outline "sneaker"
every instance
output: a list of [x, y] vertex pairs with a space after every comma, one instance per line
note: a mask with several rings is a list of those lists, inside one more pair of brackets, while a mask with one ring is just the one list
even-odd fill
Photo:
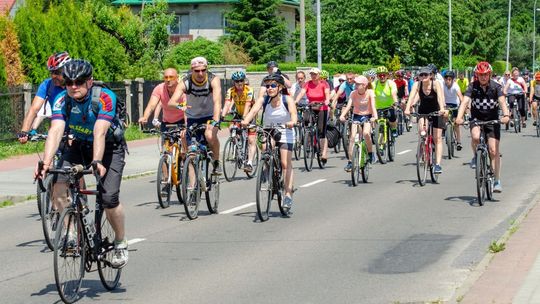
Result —
[[509, 124], [510, 128], [513, 128], [514, 126], [514, 125], [513, 121], [510, 121]]
[[166, 185], [162, 185], [161, 191], [161, 195], [163, 196], [167, 196], [169, 191], [168, 188], [169, 190], [169, 184], [164, 184]]
[[461, 151], [462, 149], [462, 144], [461, 143], [457, 143], [456, 147], [457, 151]]
[[475, 169], [476, 167], [476, 157], [473, 157], [470, 163], [469, 164], [471, 169]]
[[524, 121], [522, 124], [522, 128], [526, 128], [526, 124]]
[[244, 168], [244, 171], [247, 173], [251, 173], [253, 170], [253, 166], [250, 164], [246, 164]]
[[409, 127], [407, 128], [412, 128], [412, 122], [409, 122], [407, 126]]
[[438, 164], [437, 163], [434, 167], [434, 174], [441, 174], [442, 172], [442, 167]]
[[128, 255], [128, 245], [127, 240], [126, 240], [119, 242], [115, 241], [115, 247], [113, 257], [111, 261], [110, 262], [112, 267], [115, 268], [123, 268], [127, 263], [129, 258]]
[[327, 158], [321, 158], [321, 161], [323, 165], [326, 165], [327, 161]]
[[213, 163], [213, 169], [212, 174], [215, 175], [221, 175], [222, 173], [221, 165], [219, 160], [214, 160]]
[[285, 196], [283, 202], [283, 207], [287, 209], [288, 212], [291, 208], [293, 203], [292, 197], [288, 196]]
[[537, 127], [535, 126], [537, 126], [537, 121], [533, 121], [533, 126]]
[[352, 170], [352, 163], [353, 162], [349, 161], [348, 162], [344, 169], [346, 172], [351, 172]]
[[494, 183], [493, 188], [493, 192], [497, 193], [501, 193], [502, 191], [502, 186], [500, 180], [496, 180]]
[[371, 164], [374, 162], [374, 157], [373, 152], [369, 152], [368, 155], [368, 163]]

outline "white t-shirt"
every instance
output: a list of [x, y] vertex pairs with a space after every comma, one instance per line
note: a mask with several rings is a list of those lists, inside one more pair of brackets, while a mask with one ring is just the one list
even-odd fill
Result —
[[522, 81], [524, 81], [522, 77], [518, 77], [517, 81], [512, 81], [514, 80], [510, 79], [507, 81], [510, 83], [507, 91], [507, 94], [523, 94], [524, 92], [523, 88], [520, 84], [519, 82]]
[[[271, 102], [269, 102], [264, 110], [263, 121], [264, 126], [267, 127], [271, 126], [273, 124], [285, 124], [291, 120], [291, 116], [289, 112], [285, 107], [282, 100], [277, 108], [273, 108]], [[280, 129], [281, 135], [279, 142], [284, 143], [293, 144], [295, 140], [295, 134], [293, 129]]]
[[446, 104], [459, 105], [458, 91], [460, 93], [460, 89], [456, 82], [453, 82], [453, 83], [449, 89], [445, 83], [443, 86], [445, 102]]

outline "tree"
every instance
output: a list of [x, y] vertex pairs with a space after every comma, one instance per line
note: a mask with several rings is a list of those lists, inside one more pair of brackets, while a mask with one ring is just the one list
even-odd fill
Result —
[[226, 14], [227, 25], [226, 32], [228, 33], [226, 39], [243, 47], [254, 62], [262, 63], [271, 60], [282, 60], [287, 53], [288, 47], [288, 41], [286, 24], [283, 18], [277, 15], [277, 9], [281, 2], [278, 0], [241, 0], [233, 4], [233, 9]]

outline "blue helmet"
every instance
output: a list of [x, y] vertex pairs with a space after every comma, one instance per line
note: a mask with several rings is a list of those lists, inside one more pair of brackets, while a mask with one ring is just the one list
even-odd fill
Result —
[[246, 74], [242, 71], [237, 71], [232, 74], [231, 79], [234, 81], [244, 80], [246, 78]]

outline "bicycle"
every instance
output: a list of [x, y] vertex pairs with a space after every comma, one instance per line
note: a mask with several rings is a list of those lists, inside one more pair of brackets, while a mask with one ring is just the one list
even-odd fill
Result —
[[395, 157], [395, 138], [392, 136], [389, 124], [389, 120], [386, 118], [386, 114], [391, 109], [385, 109], [381, 110], [377, 110], [378, 115], [378, 119], [376, 121], [377, 125], [374, 129], [374, 145], [376, 149], [376, 153], [380, 163], [384, 164], [388, 161], [393, 161]]
[[[79, 181], [84, 175], [92, 174], [95, 170], [85, 168], [81, 165], [48, 170], [52, 174], [63, 174], [69, 176], [68, 185], [70, 192], [70, 205], [64, 208], [59, 218], [55, 236], [54, 257], [54, 267], [55, 283], [61, 299], [66, 303], [73, 303], [80, 298], [79, 292], [85, 272], [95, 271], [91, 266], [96, 262], [100, 281], [107, 290], [113, 290], [118, 286], [122, 270], [121, 268], [114, 268], [110, 262], [114, 254], [114, 232], [104, 213], [104, 209], [97, 200], [93, 218], [84, 195], [98, 195], [98, 190], [86, 190], [81, 188]], [[102, 183], [98, 174], [94, 174], [98, 183]]]
[[448, 159], [450, 159], [455, 156], [455, 152], [456, 146], [457, 145], [455, 132], [454, 127], [455, 129], [455, 124], [453, 116], [453, 111], [457, 111], [458, 107], [449, 107], [446, 109], [450, 112], [448, 112], [448, 117], [445, 124], [445, 130], [444, 132], [445, 140], [448, 152]]
[[366, 183], [368, 182], [370, 166], [368, 154], [367, 145], [363, 136], [362, 132], [363, 130], [362, 123], [358, 122], [352, 122], [352, 128], [356, 127], [357, 132], [355, 136], [353, 149], [351, 161], [352, 163], [351, 177], [352, 185], [356, 187], [359, 183], [360, 177], [361, 176], [363, 182]]
[[262, 152], [257, 174], [256, 191], [256, 198], [257, 216], [261, 222], [269, 220], [269, 213], [272, 200], [276, 198], [280, 212], [284, 216], [288, 216], [288, 210], [282, 206], [282, 192], [284, 188], [284, 184], [281, 163], [281, 156], [279, 146], [273, 143], [273, 134], [280, 128], [285, 128], [285, 125], [273, 125], [269, 127], [264, 127], [257, 126], [257, 131], [264, 145], [265, 145]]
[[320, 169], [324, 169], [325, 165], [322, 160], [322, 148], [320, 142], [317, 125], [318, 117], [319, 114], [314, 112], [312, 105], [308, 105], [305, 113], [304, 120], [308, 115], [307, 120], [307, 126], [303, 127], [305, 129], [303, 146], [304, 150], [304, 162], [306, 171], [311, 171], [313, 166], [313, 161], [316, 154], [317, 157], [317, 161]]
[[404, 112], [402, 108], [401, 109], [402, 100], [401, 100], [393, 106], [396, 108], [397, 125], [397, 129], [398, 135], [403, 135], [405, 129], [409, 133], [413, 125], [409, 125], [409, 120], [408, 116], [404, 115]]
[[536, 113], [536, 129], [535, 127], [536, 131], [537, 137], [540, 137], [540, 107], [537, 106]]
[[181, 143], [181, 133], [185, 128], [174, 125], [166, 125], [167, 131], [163, 131], [163, 132], [155, 130], [143, 131], [143, 133], [161, 134], [163, 139], [162, 152], [158, 164], [156, 181], [158, 202], [162, 208], [166, 208], [170, 206], [171, 195], [173, 185], [176, 189], [177, 198], [181, 204], [183, 201], [181, 187], [181, 180], [183, 164], [183, 156], [185, 153]]
[[197, 219], [198, 215], [199, 205], [202, 193], [204, 192], [208, 209], [211, 214], [218, 214], [220, 180], [219, 176], [212, 173], [209, 167], [212, 160], [213, 152], [207, 149], [207, 143], [204, 134], [206, 128], [206, 124], [194, 124], [187, 129], [189, 135], [190, 141], [186, 158], [184, 162], [182, 184], [182, 189], [184, 201], [184, 206], [187, 217], [191, 220]]
[[[428, 120], [428, 125], [427, 132], [421, 132], [419, 137], [416, 158], [417, 176], [420, 186], [424, 186], [426, 184], [427, 174], [428, 170], [429, 170], [432, 183], [438, 183], [438, 174], [434, 174], [435, 156], [435, 146], [433, 138], [433, 124], [430, 118], [440, 116], [439, 111], [438, 111], [427, 114], [421, 114], [415, 113], [411, 114], [419, 120], [420, 118], [424, 118]], [[420, 124], [418, 128], [421, 128]]]
[[[237, 169], [242, 169], [247, 163], [249, 154], [248, 135], [248, 130], [240, 127], [241, 119], [234, 119], [229, 121], [223, 121], [226, 122], [232, 123], [232, 127], [230, 129], [230, 135], [225, 143], [222, 154], [223, 172], [226, 180], [230, 182], [234, 179]], [[255, 174], [258, 165], [259, 151], [256, 145], [255, 156], [254, 154], [252, 164], [253, 170], [250, 172], [245, 172], [248, 178], [253, 178]]]
[[[348, 153], [349, 145], [349, 138], [350, 130], [351, 126], [349, 121], [345, 122], [341, 122], [339, 119], [342, 110], [345, 105], [340, 106], [342, 107], [336, 108], [336, 114], [335, 112], [336, 122], [336, 126], [338, 129], [341, 139], [341, 144], [343, 147], [346, 159], [347, 158], [349, 158], [349, 151]], [[339, 153], [339, 149], [335, 150], [336, 153]], [[339, 146], [339, 141], [338, 144]]]
[[[517, 101], [517, 95], [516, 95], [511, 94], [507, 96], [507, 105], [509, 105], [510, 109], [510, 115], [511, 119], [506, 125], [506, 130], [509, 130], [509, 126], [512, 122], [515, 132], [516, 133], [522, 132], [521, 131], [522, 126], [521, 123], [521, 118], [519, 110], [519, 105]], [[512, 102], [510, 105], [510, 97], [512, 96], [514, 97]]]
[[486, 140], [485, 130], [483, 126], [500, 124], [500, 120], [481, 121], [473, 120], [468, 123], [471, 127], [478, 126], [480, 127], [480, 138], [475, 153], [475, 159], [476, 163], [475, 174], [477, 194], [477, 199], [480, 206], [483, 206], [486, 199], [493, 200], [493, 195], [494, 173], [491, 166], [491, 158]]

